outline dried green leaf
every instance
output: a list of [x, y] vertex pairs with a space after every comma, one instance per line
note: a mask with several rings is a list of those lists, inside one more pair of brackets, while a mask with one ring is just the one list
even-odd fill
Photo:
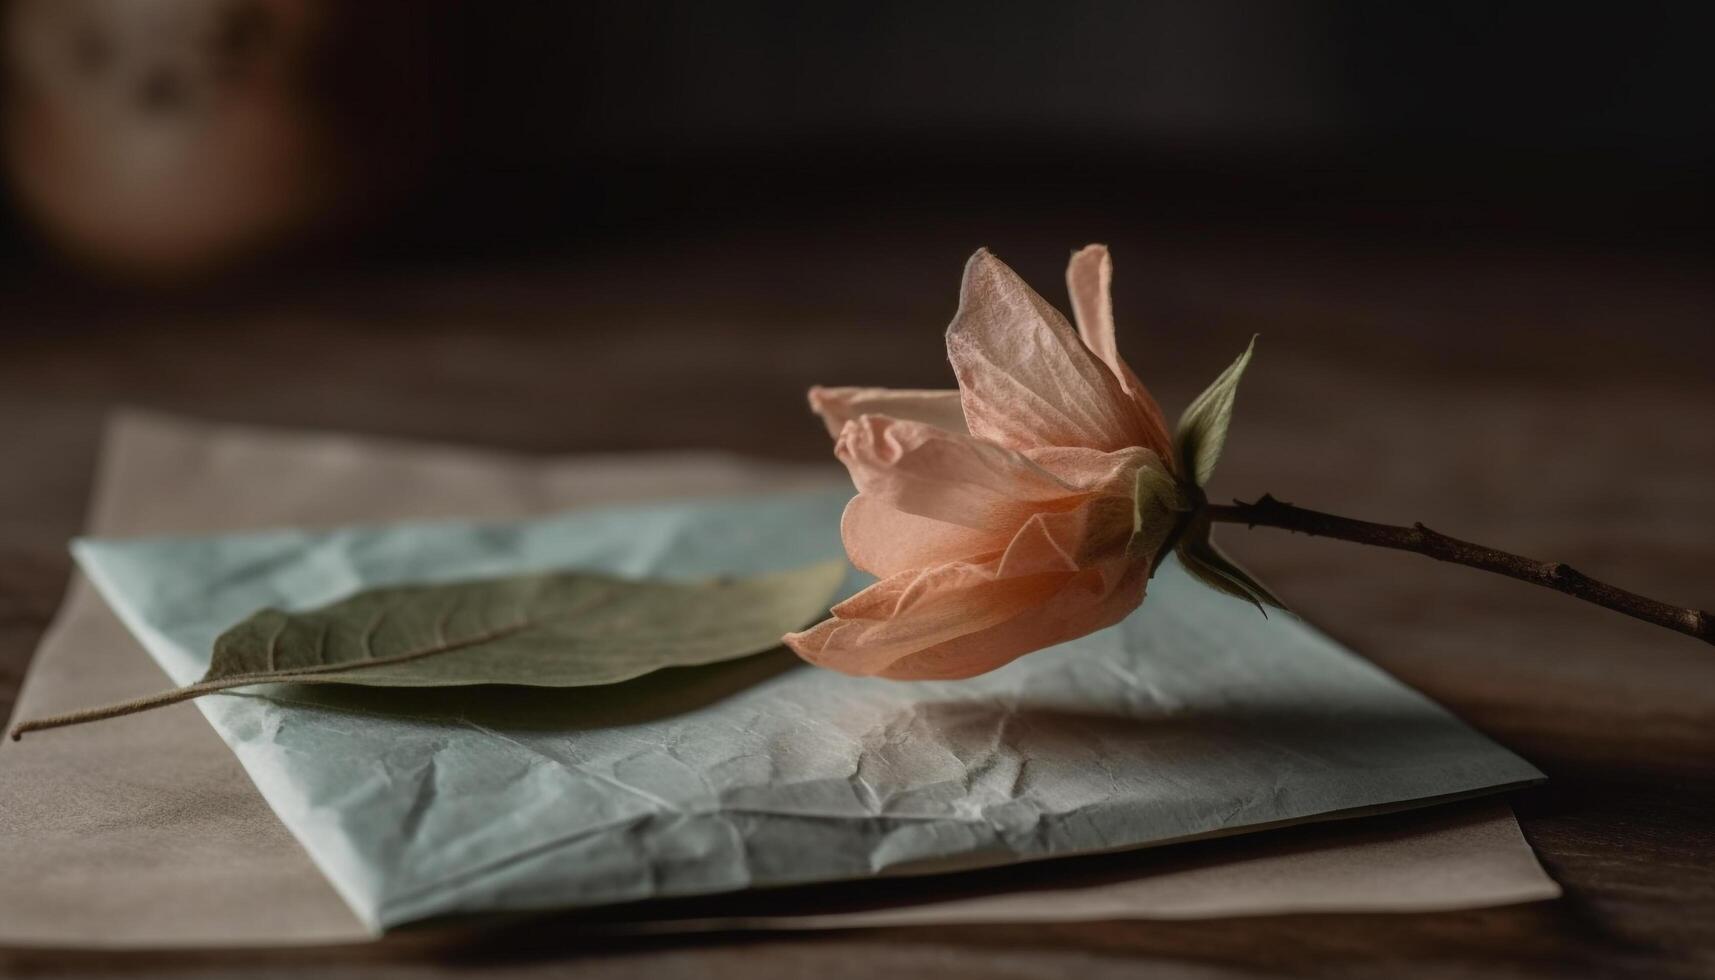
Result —
[[255, 613], [216, 639], [209, 670], [199, 682], [149, 698], [22, 724], [13, 733], [124, 714], [234, 687], [264, 683], [325, 683], [401, 687], [455, 686], [485, 684], [568, 687], [615, 683], [666, 667], [702, 665], [755, 654], [779, 646], [781, 637], [823, 614], [845, 577], [845, 562], [831, 561], [777, 574], [686, 583], [627, 579], [582, 572], [549, 573], [490, 580], [371, 589], [315, 610], [288, 612], [268, 608]]
[[1175, 450], [1181, 472], [1201, 487], [1211, 478], [1221, 453], [1230, 421], [1239, 381], [1252, 355], [1257, 338], [1253, 337], [1245, 352], [1215, 379], [1213, 383], [1193, 401], [1181, 416], [1175, 436]]

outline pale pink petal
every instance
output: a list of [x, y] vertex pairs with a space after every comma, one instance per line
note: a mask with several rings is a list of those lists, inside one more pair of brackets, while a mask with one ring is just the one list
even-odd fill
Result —
[[923, 422], [961, 434], [968, 432], [958, 390], [894, 389], [871, 387], [817, 387], [810, 388], [809, 397], [811, 409], [821, 417], [830, 435], [837, 437], [846, 422], [863, 414], [883, 415], [906, 420]]
[[1089, 245], [1073, 254], [1066, 272], [1067, 285], [1079, 334], [1086, 346], [1111, 369], [1128, 396], [1132, 398], [1145, 418], [1150, 438], [1143, 444], [1159, 453], [1162, 459], [1171, 459], [1171, 441], [1164, 417], [1157, 403], [1118, 352], [1111, 295], [1112, 267], [1111, 258], [1106, 245]]
[[919, 570], [906, 571], [882, 580], [833, 608], [833, 617], [805, 631], [785, 636], [784, 642], [805, 660], [849, 674], [877, 674], [905, 656], [932, 648], [963, 635], [1005, 622], [1056, 594], [1072, 575], [1066, 573], [1008, 578], [997, 578], [998, 559], [980, 563], [954, 562]]
[[922, 423], [905, 421], [882, 416], [866, 415], [847, 423], [836, 443], [836, 455], [846, 465], [859, 491], [903, 512], [967, 527], [1010, 535], [1024, 521], [1040, 510], [1075, 506], [1081, 493], [1023, 456], [999, 446]]
[[1123, 559], [1134, 529], [1134, 502], [1129, 495], [1092, 495], [1071, 510], [1039, 513], [1027, 520], [1007, 544], [996, 573], [1002, 577], [1010, 577], [1061, 572], [1077, 572], [1089, 567]]
[[957, 679], [995, 669], [1026, 653], [1081, 636], [1120, 621], [1141, 602], [1148, 577], [1145, 564], [1116, 561], [1074, 572], [1009, 578], [998, 577], [996, 564], [959, 564], [886, 579], [835, 608], [833, 618], [785, 638], [786, 644], [807, 661], [846, 673], [905, 679]]
[[881, 578], [950, 561], [970, 560], [1000, 552], [1008, 546], [1007, 537], [1001, 533], [975, 529], [903, 512], [871, 494], [859, 494], [848, 503], [841, 522], [841, 534], [848, 556], [855, 567]]
[[1115, 452], [1105, 452], [1075, 447], [1047, 447], [1040, 449], [1028, 450], [1021, 454], [1065, 483], [1086, 492], [1124, 494], [1129, 495], [1134, 492], [1137, 470], [1144, 466], [1162, 467], [1161, 458], [1151, 449], [1136, 447]]
[[1066, 278], [1074, 319], [1080, 336], [1086, 346], [1121, 377], [1111, 296], [1112, 265], [1106, 245], [1092, 244], [1074, 252], [1068, 264]]
[[967, 263], [959, 308], [947, 332], [948, 353], [960, 385], [964, 413], [971, 435], [1017, 450], [1054, 446], [1075, 446], [1108, 451], [1150, 444], [1155, 437], [1136, 402], [1126, 394], [1114, 373], [1087, 348], [1064, 318], [1005, 265], [985, 250], [979, 250]]
[[1149, 563], [1130, 560], [1124, 552], [1132, 530], [1130, 498], [1095, 494], [1068, 511], [1040, 513], [1027, 520], [998, 556], [979, 556], [918, 569], [904, 568], [834, 608], [832, 618], [785, 641], [809, 661], [849, 673], [894, 676], [966, 676], [996, 667], [1032, 649], [1069, 639], [1116, 622], [1140, 602]]
[[1021, 656], [1101, 630], [1122, 621], [1142, 603], [1148, 580], [1147, 565], [1137, 563], [1086, 569], [1065, 583], [1054, 595], [1009, 620], [952, 639], [897, 659], [876, 673], [880, 676], [900, 680], [951, 680], [967, 678], [999, 668]]

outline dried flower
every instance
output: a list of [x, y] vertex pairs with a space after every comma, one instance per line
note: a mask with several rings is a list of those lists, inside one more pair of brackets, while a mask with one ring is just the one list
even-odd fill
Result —
[[1154, 400], [1117, 352], [1110, 295], [1111, 263], [1105, 246], [1092, 245], [1073, 254], [1066, 276], [1078, 330], [991, 253], [979, 249], [966, 266], [958, 310], [946, 334], [959, 389], [942, 391], [815, 387], [810, 406], [822, 416], [859, 491], [843, 515], [842, 536], [851, 561], [881, 580], [833, 609], [833, 618], [784, 639], [802, 658], [843, 672], [906, 679], [950, 679], [984, 673], [1029, 652], [1113, 625], [1137, 607], [1164, 545], [1207, 546], [1207, 521], [1199, 522], [1202, 483], [1215, 465], [1243, 358], [1191, 407], [1175, 440]]

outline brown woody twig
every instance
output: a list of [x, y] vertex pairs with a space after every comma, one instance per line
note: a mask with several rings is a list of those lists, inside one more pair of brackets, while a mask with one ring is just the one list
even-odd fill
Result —
[[1715, 614], [1692, 608], [1675, 606], [1600, 582], [1560, 562], [1539, 561], [1444, 535], [1418, 523], [1409, 527], [1381, 524], [1333, 515], [1287, 504], [1266, 494], [1254, 502], [1207, 506], [1210, 521], [1280, 528], [1290, 531], [1417, 553], [1441, 561], [1481, 569], [1549, 588], [1602, 607], [1715, 644]]

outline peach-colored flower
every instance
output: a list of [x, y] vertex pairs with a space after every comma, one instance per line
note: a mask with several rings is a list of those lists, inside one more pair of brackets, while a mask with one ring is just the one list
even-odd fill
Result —
[[1176, 486], [1173, 440], [1155, 402], [1117, 352], [1110, 296], [1111, 263], [1105, 246], [1092, 245], [1073, 254], [1066, 274], [1077, 329], [986, 249], [977, 252], [966, 266], [958, 310], [947, 332], [947, 348], [960, 387], [946, 391], [814, 387], [809, 394], [859, 492], [846, 509], [840, 530], [851, 561], [880, 581], [834, 608], [832, 618], [784, 639], [793, 650], [813, 663], [848, 673], [907, 679], [957, 679], [992, 670], [1026, 653], [1115, 624], [1138, 606], [1170, 524], [1142, 519], [1138, 505], [1141, 470], [1167, 475], [1166, 486]]

